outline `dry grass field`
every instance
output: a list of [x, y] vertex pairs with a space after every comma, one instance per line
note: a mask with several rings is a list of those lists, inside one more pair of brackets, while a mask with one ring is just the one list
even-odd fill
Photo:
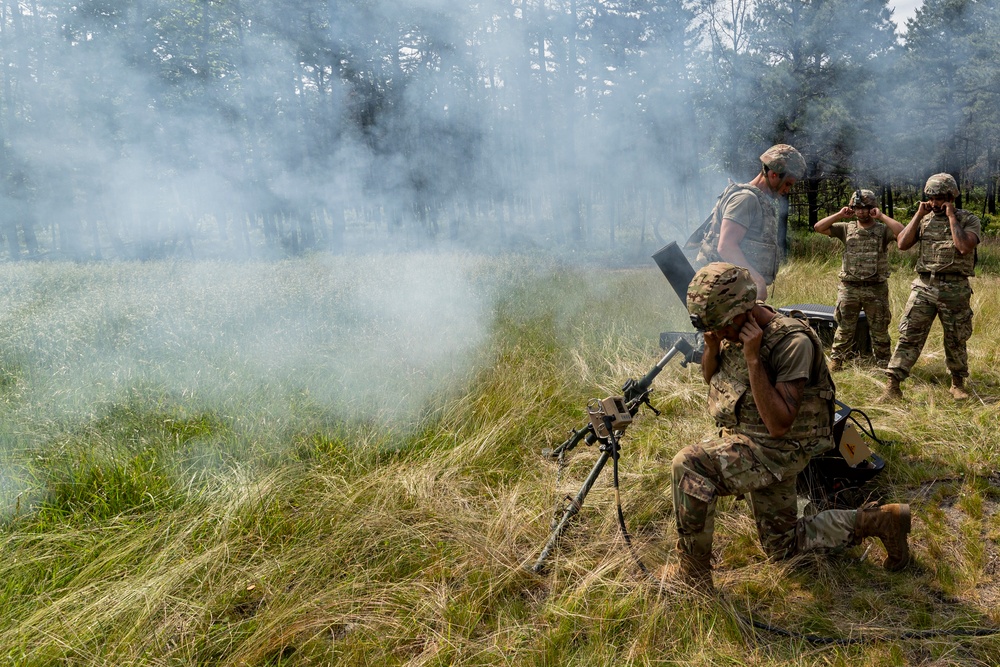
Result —
[[[872, 418], [887, 467], [864, 491], [871, 499], [912, 503], [914, 565], [896, 574], [879, 568], [879, 544], [779, 563], [764, 559], [746, 502], [726, 498], [719, 507], [713, 599], [659, 584], [639, 572], [618, 530], [610, 466], [601, 474], [542, 575], [526, 571], [549, 536], [550, 518], [582, 484], [599, 452], [580, 444], [561, 467], [540, 455], [584, 423], [587, 400], [618, 393], [624, 380], [643, 376], [662, 355], [658, 332], [684, 328], [686, 314], [655, 267], [587, 269], [526, 257], [485, 258], [430, 254], [411, 257], [311, 258], [275, 264], [32, 264], [0, 266], [0, 663], [15, 665], [1000, 665], [1000, 636], [967, 636], [969, 628], [1000, 629], [1000, 400], [1000, 280], [986, 256], [974, 286], [975, 330], [970, 346], [972, 400], [957, 405], [951, 398], [937, 324], [899, 404], [878, 404], [882, 376], [858, 362], [837, 375], [839, 398]], [[655, 381], [652, 402], [661, 415], [644, 410], [623, 438], [619, 474], [624, 516], [639, 556], [654, 570], [668, 557], [674, 535], [668, 465], [676, 450], [711, 433], [699, 369], [672, 361]], [[834, 303], [836, 264], [822, 249], [805, 252], [781, 270], [771, 303]], [[894, 320], [902, 310], [912, 271], [900, 260], [890, 282]], [[791, 631], [857, 642], [817, 643], [748, 626], [747, 618]]]

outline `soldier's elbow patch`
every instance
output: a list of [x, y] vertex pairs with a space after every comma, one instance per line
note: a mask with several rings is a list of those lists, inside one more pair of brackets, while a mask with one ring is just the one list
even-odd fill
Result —
[[716, 487], [710, 480], [687, 469], [684, 473], [679, 485], [679, 489], [686, 495], [707, 503], [711, 502], [716, 497]]

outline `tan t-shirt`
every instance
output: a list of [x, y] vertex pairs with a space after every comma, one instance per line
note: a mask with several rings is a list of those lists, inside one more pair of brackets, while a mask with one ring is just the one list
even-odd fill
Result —
[[805, 333], [793, 333], [786, 336], [773, 347], [769, 360], [772, 367], [771, 372], [775, 375], [772, 379], [773, 383], [784, 382], [790, 382], [801, 379], [809, 380], [813, 363], [814, 350], [812, 342]]
[[758, 197], [752, 192], [748, 190], [739, 190], [729, 197], [722, 211], [722, 219], [728, 219], [747, 229], [760, 228], [763, 224], [763, 215]]

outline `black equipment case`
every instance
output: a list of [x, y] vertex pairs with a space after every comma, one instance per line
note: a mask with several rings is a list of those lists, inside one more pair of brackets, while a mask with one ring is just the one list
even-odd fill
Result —
[[[834, 315], [835, 307], [816, 304], [796, 304], [787, 306], [779, 307], [778, 311], [785, 315], [805, 319], [816, 332], [825, 345], [832, 345], [837, 325]], [[859, 316], [854, 338], [853, 354], [863, 356], [869, 356], [873, 355], [869, 327], [866, 315], [862, 310]]]

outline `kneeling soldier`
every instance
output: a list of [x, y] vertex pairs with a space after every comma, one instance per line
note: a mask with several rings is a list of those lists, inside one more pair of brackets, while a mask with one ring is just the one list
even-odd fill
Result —
[[755, 517], [759, 538], [768, 557], [783, 558], [817, 549], [845, 547], [869, 536], [880, 538], [888, 554], [883, 566], [891, 570], [902, 569], [909, 561], [910, 510], [908, 504], [874, 505], [857, 510], [828, 510], [806, 518], [797, 519], [796, 476], [812, 457], [833, 448], [834, 385], [824, 359], [821, 341], [806, 323], [781, 315], [756, 299], [756, 286], [747, 269], [720, 262], [701, 267], [688, 287], [687, 304], [693, 325], [704, 332], [703, 377], [709, 385], [709, 409], [721, 429], [719, 437], [682, 449], [672, 461], [673, 495], [678, 534], [677, 548], [679, 560], [666, 574], [702, 590], [712, 590], [711, 561], [716, 498], [746, 494]]

